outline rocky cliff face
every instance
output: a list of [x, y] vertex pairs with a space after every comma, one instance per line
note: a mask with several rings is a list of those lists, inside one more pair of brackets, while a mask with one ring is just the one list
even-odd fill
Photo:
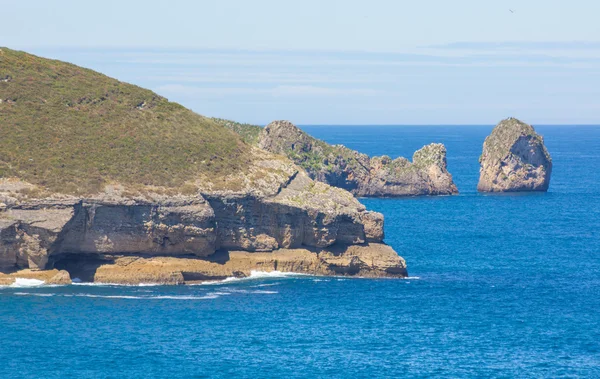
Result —
[[[383, 242], [383, 215], [368, 211], [348, 192], [313, 181], [302, 171], [295, 170], [274, 193], [268, 188], [261, 192], [205, 191], [192, 196], [168, 196], [150, 195], [132, 199], [113, 194], [82, 199], [70, 197], [39, 199], [25, 199], [11, 189], [20, 187], [4, 180], [0, 186], [0, 270], [7, 272], [24, 269], [47, 270], [57, 267], [86, 280], [129, 284], [143, 282], [178, 284], [200, 280], [213, 280], [231, 276], [247, 276], [253, 270], [275, 270], [327, 275], [406, 276], [405, 261]], [[40, 271], [41, 279], [48, 280], [46, 271]], [[35, 271], [27, 271], [29, 277], [35, 277]]]
[[552, 160], [544, 144], [543, 137], [536, 133], [532, 126], [514, 118], [508, 118], [499, 123], [484, 141], [482, 154], [480, 158], [480, 178], [477, 191], [486, 192], [538, 191], [548, 191], [552, 169]]
[[340, 145], [332, 146], [310, 136], [288, 121], [273, 121], [262, 130], [258, 138], [258, 146], [267, 151], [286, 156], [305, 169], [311, 178], [350, 191], [356, 196], [375, 196], [380, 197], [393, 196], [438, 195], [454, 194], [458, 192], [451, 175], [447, 170], [445, 146], [441, 144], [430, 144], [415, 152], [412, 162], [405, 158], [392, 159], [386, 156], [370, 158], [366, 155]]

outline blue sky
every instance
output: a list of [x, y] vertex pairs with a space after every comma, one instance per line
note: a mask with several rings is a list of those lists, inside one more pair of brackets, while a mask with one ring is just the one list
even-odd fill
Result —
[[450, 1], [301, 1], [130, 1], [0, 1], [1, 17], [0, 45], [29, 51], [41, 55], [65, 60], [98, 70], [111, 76], [149, 88], [202, 114], [262, 124], [275, 119], [287, 119], [300, 124], [493, 124], [506, 116], [515, 116], [536, 124], [600, 123], [600, 29], [597, 22], [600, 6], [598, 1], [507, 0], [503, 1], [460, 0]]

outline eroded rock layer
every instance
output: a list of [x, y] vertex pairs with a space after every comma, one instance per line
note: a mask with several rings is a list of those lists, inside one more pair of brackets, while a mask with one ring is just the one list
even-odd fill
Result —
[[[144, 282], [176, 284], [200, 280], [214, 280], [230, 276], [248, 276], [252, 270], [270, 271], [274, 270], [325, 275], [406, 276], [405, 262], [388, 246], [383, 244], [383, 215], [368, 211], [350, 193], [312, 180], [302, 171], [295, 171], [283, 187], [273, 194], [208, 192], [192, 196], [149, 199], [102, 198], [20, 201], [5, 194], [2, 198], [11, 204], [0, 211], [0, 270], [7, 272], [18, 270], [48, 270], [58, 267], [87, 280], [116, 283], [135, 283]], [[46, 274], [39, 274], [47, 281]]]

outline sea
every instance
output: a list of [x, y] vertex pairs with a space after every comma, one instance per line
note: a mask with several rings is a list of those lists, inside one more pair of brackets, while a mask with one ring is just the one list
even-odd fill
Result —
[[0, 378], [445, 378], [600, 378], [600, 126], [537, 126], [555, 163], [548, 193], [481, 194], [476, 191], [482, 142], [494, 126], [337, 126], [302, 126], [309, 133], [332, 144], [342, 144], [367, 154], [411, 157], [414, 150], [434, 141], [447, 145], [449, 169], [461, 194], [455, 196], [370, 199], [360, 199], [368, 208], [385, 214], [385, 240], [406, 259], [410, 276], [405, 279], [368, 279], [255, 272], [250, 278], [188, 286], [43, 285], [33, 280], [20, 280], [13, 286], [0, 288]]

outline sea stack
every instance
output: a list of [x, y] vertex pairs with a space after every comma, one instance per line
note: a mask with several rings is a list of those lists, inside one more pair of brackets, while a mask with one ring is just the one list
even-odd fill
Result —
[[543, 137], [537, 133], [532, 126], [512, 117], [501, 121], [484, 141], [482, 154], [480, 158], [480, 177], [477, 189], [481, 192], [507, 192], [530, 191], [548, 191], [552, 168], [552, 160], [544, 144]]

